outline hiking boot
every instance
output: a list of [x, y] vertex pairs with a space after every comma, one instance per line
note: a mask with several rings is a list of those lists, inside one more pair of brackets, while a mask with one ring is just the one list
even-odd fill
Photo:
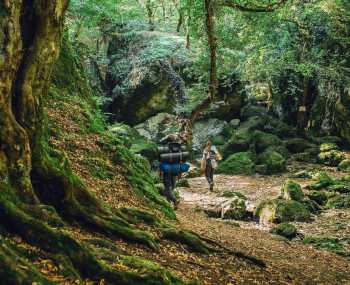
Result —
[[214, 189], [214, 183], [210, 183], [210, 191], [213, 191]]

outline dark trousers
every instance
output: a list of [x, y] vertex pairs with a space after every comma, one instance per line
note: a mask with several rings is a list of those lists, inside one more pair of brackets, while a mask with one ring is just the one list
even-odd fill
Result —
[[206, 166], [205, 173], [206, 178], [209, 184], [212, 185], [214, 182], [213, 178], [214, 172], [214, 170], [212, 166], [211, 161], [209, 158], [206, 162]]
[[177, 203], [177, 200], [174, 194], [174, 190], [176, 185], [176, 177], [178, 177], [170, 173], [165, 173], [164, 171], [163, 176], [163, 181], [165, 188], [165, 193], [164, 193], [166, 197], [169, 202]]

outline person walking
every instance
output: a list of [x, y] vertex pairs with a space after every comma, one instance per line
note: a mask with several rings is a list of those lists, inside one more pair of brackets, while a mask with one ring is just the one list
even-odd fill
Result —
[[201, 168], [202, 172], [205, 172], [205, 176], [209, 184], [210, 191], [213, 191], [214, 187], [214, 171], [217, 167], [218, 163], [222, 158], [216, 147], [212, 144], [212, 141], [213, 140], [209, 139], [206, 144], [203, 150], [203, 154], [201, 164]]

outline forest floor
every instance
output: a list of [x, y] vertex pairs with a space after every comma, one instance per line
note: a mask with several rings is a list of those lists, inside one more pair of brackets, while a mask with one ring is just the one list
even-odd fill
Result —
[[[281, 239], [269, 233], [269, 229], [274, 225], [268, 224], [262, 225], [255, 221], [247, 222], [209, 218], [201, 209], [226, 199], [221, 195], [226, 191], [235, 191], [244, 194], [248, 199], [248, 206], [251, 210], [264, 200], [276, 197], [280, 194], [281, 185], [288, 178], [288, 174], [280, 176], [235, 176], [219, 175], [215, 176], [216, 185], [213, 192], [209, 191], [207, 182], [204, 177], [188, 179], [190, 188], [178, 188], [182, 202], [177, 212], [178, 221], [181, 226], [221, 242], [227, 247], [247, 253], [265, 261], [267, 265], [266, 273], [270, 279], [266, 284], [350, 284], [350, 260], [327, 251], [316, 249], [308, 245], [304, 245], [301, 240], [289, 241]], [[346, 238], [349, 246], [350, 228], [350, 210], [327, 210], [314, 217], [312, 223], [296, 223], [298, 231], [304, 235], [336, 237], [342, 239]], [[232, 284], [262, 284], [266, 282], [249, 276], [247, 280], [244, 276], [235, 276]], [[320, 167], [313, 165], [294, 165], [293, 170], [301, 167], [314, 169]], [[294, 179], [303, 186], [311, 182], [306, 179]], [[225, 284], [218, 282], [210, 283], [206, 284]], [[215, 266], [208, 262], [206, 266]], [[326, 169], [331, 172], [335, 169]]]

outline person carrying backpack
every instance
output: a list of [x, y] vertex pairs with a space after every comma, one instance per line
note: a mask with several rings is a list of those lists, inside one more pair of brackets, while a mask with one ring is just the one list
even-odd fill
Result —
[[220, 161], [222, 158], [216, 147], [212, 144], [212, 140], [210, 139], [209, 138], [203, 150], [203, 154], [201, 164], [201, 171], [205, 173], [205, 176], [209, 184], [210, 190], [211, 191], [213, 191], [214, 187], [214, 171], [217, 167], [218, 164], [217, 161]]
[[189, 169], [189, 165], [185, 163], [187, 158], [189, 157], [189, 152], [185, 151], [185, 147], [181, 145], [179, 137], [175, 134], [171, 134], [161, 141], [162, 146], [158, 148], [160, 164], [160, 175], [162, 178], [165, 189], [164, 194], [168, 201], [173, 204], [175, 209], [176, 209], [179, 203], [175, 196], [174, 191], [176, 185], [177, 179], [180, 179], [183, 172], [187, 172]]

